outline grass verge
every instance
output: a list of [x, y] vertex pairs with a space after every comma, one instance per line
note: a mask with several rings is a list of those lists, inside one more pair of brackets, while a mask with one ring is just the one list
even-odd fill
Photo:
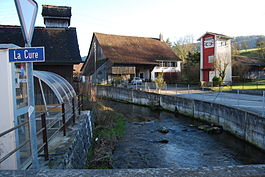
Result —
[[90, 169], [111, 169], [112, 167], [112, 154], [114, 150], [115, 146], [120, 138], [123, 136], [126, 128], [125, 123], [126, 119], [123, 115], [116, 112], [110, 108], [103, 105], [99, 103], [90, 103], [93, 111], [95, 112], [96, 116], [94, 132], [94, 141], [92, 147], [89, 151], [88, 156], [88, 163], [87, 167]]
[[251, 82], [239, 83], [233, 84], [233, 86], [225, 86], [217, 87], [219, 86], [215, 87], [209, 87], [211, 90], [216, 91], [222, 91], [220, 90], [224, 91], [237, 90], [265, 90], [265, 80], [259, 79], [258, 78], [255, 82]]

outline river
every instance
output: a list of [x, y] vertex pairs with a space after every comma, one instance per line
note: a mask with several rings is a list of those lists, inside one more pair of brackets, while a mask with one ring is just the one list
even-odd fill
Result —
[[[181, 115], [176, 115], [173, 113], [165, 111], [155, 111], [147, 107], [110, 101], [102, 100], [101, 102], [105, 105], [124, 115], [127, 119], [126, 125], [127, 127], [124, 137], [120, 139], [114, 151], [112, 159], [113, 161], [113, 168], [175, 168], [198, 167], [206, 167], [251, 164], [265, 164], [265, 152], [260, 150], [249, 144], [237, 138], [226, 132], [219, 134], [209, 134], [197, 128], [200, 125], [205, 125], [206, 123]], [[170, 131], [166, 133], [160, 133], [161, 128], [165, 128]]]

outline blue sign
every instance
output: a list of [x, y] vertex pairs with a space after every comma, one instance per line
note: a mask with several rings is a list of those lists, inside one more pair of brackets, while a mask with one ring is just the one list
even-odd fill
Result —
[[25, 48], [9, 49], [9, 62], [45, 62], [45, 56], [44, 47], [33, 47], [31, 48]]

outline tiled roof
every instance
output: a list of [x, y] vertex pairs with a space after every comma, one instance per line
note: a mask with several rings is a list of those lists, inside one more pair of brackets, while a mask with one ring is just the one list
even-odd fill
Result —
[[198, 41], [204, 36], [208, 34], [211, 34], [216, 36], [220, 38], [227, 39], [233, 39], [233, 38], [226, 35], [221, 34], [217, 33], [209, 32], [207, 32], [199, 38]]
[[242, 64], [252, 66], [265, 66], [265, 61], [260, 59], [251, 58], [246, 56], [234, 56], [233, 59], [233, 61], [240, 62]]
[[98, 33], [94, 33], [95, 36], [100, 45], [103, 50], [104, 55], [113, 63], [128, 64], [157, 64], [156, 60], [174, 60], [178, 61], [180, 60], [166, 43], [162, 42], [158, 39], [142, 37], [124, 36]]
[[42, 5], [43, 9], [42, 10], [42, 16], [58, 17], [71, 17], [71, 7], [64, 6], [60, 6], [46, 5]]
[[[81, 63], [81, 58], [77, 39], [76, 28], [55, 28], [35, 27], [34, 33], [32, 41], [32, 47], [45, 46], [45, 53], [46, 63], [63, 63], [67, 64], [76, 63]], [[15, 44], [22, 47], [24, 46], [24, 42], [20, 26], [12, 26], [0, 25], [0, 43], [4, 44], [5, 43], [10, 43]]]

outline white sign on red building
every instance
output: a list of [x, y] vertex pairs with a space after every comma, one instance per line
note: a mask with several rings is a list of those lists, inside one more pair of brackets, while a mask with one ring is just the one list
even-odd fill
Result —
[[205, 39], [204, 42], [204, 48], [210, 48], [214, 47], [214, 39], [211, 37], [209, 37]]

